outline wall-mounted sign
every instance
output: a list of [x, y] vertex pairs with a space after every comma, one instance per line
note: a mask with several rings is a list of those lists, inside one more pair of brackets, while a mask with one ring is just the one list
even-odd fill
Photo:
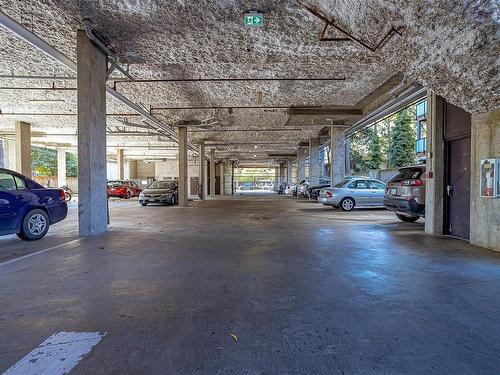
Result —
[[480, 197], [490, 197], [492, 198], [500, 196], [500, 179], [499, 177], [500, 159], [482, 159], [480, 162]]
[[262, 27], [263, 25], [263, 14], [259, 13], [245, 13], [244, 16], [244, 23], [246, 27]]

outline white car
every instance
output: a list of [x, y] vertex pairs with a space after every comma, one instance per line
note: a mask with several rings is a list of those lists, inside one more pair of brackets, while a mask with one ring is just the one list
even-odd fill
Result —
[[384, 207], [384, 200], [385, 184], [378, 180], [363, 177], [361, 178], [352, 178], [341, 182], [331, 187], [321, 189], [318, 198], [318, 202], [347, 211], [351, 211], [356, 206], [379, 207]]

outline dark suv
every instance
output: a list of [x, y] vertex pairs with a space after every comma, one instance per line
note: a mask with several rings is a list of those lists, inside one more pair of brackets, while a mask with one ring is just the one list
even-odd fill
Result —
[[425, 164], [400, 168], [398, 174], [391, 179], [386, 185], [384, 200], [384, 204], [387, 209], [395, 212], [399, 219], [406, 222], [414, 222], [421, 217], [425, 217]]

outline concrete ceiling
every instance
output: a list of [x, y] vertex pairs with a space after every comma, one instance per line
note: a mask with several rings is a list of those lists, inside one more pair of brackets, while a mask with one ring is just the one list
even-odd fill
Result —
[[[284, 81], [140, 82], [116, 82], [116, 89], [167, 123], [213, 119], [218, 123], [212, 131], [193, 129], [188, 136], [194, 142], [203, 139], [216, 145], [221, 157], [252, 158], [254, 150], [263, 150], [258, 155], [294, 153], [299, 143], [317, 135], [320, 130], [332, 120], [351, 124], [361, 115], [344, 113], [328, 115], [310, 112], [305, 115], [287, 109], [293, 107], [361, 109], [360, 101], [398, 73], [433, 90], [474, 114], [497, 108], [500, 104], [499, 59], [500, 12], [495, 0], [414, 2], [403, 0], [301, 0], [369, 45], [376, 45], [392, 25], [403, 33], [395, 34], [374, 52], [353, 41], [335, 42], [318, 41], [325, 23], [294, 0], [264, 1], [240, 1], [236, 0], [164, 1], [126, 0], [121, 1], [55, 0], [32, 1], [0, 0], [0, 6], [3, 11], [72, 59], [76, 61], [76, 30], [83, 27], [84, 18], [90, 20], [94, 31], [116, 52], [122, 65], [130, 67], [130, 73], [137, 79], [261, 78], [329, 78], [333, 80]], [[35, 130], [56, 134], [76, 132], [76, 81], [72, 79], [50, 80], [0, 78], [0, 130], [11, 131], [16, 120], [31, 121]], [[72, 73], [6, 30], [0, 29], [0, 74], [75, 77]], [[141, 118], [113, 99], [108, 97], [108, 126], [111, 131], [146, 131], [141, 128], [122, 128], [123, 122], [141, 123]], [[153, 153], [150, 147], [168, 144], [164, 138], [149, 134], [137, 135], [120, 135], [115, 133], [107, 140], [110, 145], [131, 145], [129, 155], [136, 155], [138, 146], [150, 146], [143, 153]], [[264, 28], [248, 29], [243, 26], [243, 13], [249, 10], [264, 12]], [[74, 143], [75, 138], [58, 136], [40, 138], [47, 143]], [[324, 36], [341, 36], [329, 26]], [[162, 155], [175, 154], [175, 150], [161, 150]], [[54, 86], [61, 90], [38, 90]], [[211, 108], [181, 109], [188, 107], [207, 107]]]

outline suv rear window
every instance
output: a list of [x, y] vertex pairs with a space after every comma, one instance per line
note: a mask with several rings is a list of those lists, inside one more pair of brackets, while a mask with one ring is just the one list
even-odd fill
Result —
[[423, 169], [419, 168], [407, 168], [400, 170], [398, 174], [391, 179], [390, 181], [394, 182], [398, 182], [407, 179], [418, 179], [423, 173]]

